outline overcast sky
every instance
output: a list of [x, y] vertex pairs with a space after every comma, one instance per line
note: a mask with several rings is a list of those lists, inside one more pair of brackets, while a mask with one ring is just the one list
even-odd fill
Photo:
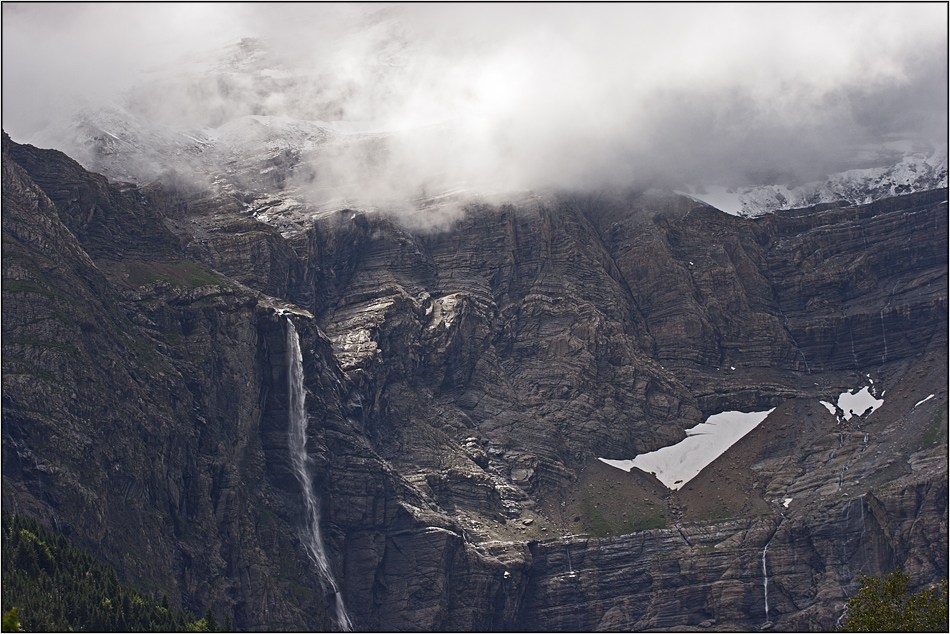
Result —
[[[351, 5], [184, 3], [128, 4], [3, 4], [3, 128], [21, 142], [56, 118], [85, 105], [117, 99], [148, 74], [249, 36], [262, 38], [281, 60], [327, 86], [337, 86], [340, 118], [371, 119], [399, 128], [441, 121], [465, 122], [456, 155], [467, 155], [466, 170], [504, 172], [517, 184], [578, 184], [592, 181], [622, 182], [634, 172], [707, 182], [754, 179], [761, 173], [791, 173], [806, 179], [855, 153], [857, 146], [882, 142], [903, 135], [937, 143], [947, 142], [947, 5], [943, 3], [844, 4], [625, 4]], [[178, 104], [169, 96], [162, 112], [195, 114], [195, 104]], [[208, 124], [197, 119], [178, 124]]]

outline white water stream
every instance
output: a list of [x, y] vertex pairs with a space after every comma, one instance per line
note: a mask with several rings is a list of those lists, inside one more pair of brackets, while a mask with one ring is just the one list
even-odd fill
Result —
[[329, 585], [335, 597], [335, 617], [337, 627], [342, 631], [352, 631], [353, 627], [343, 602], [342, 596], [331, 572], [323, 543], [320, 527], [320, 502], [314, 491], [308, 463], [306, 444], [307, 418], [305, 408], [305, 391], [304, 384], [303, 361], [298, 335], [292, 322], [288, 317], [287, 322], [288, 380], [288, 407], [289, 413], [288, 440], [289, 450], [294, 472], [301, 486], [306, 512], [306, 525], [301, 534], [301, 538], [322, 577]]
[[761, 562], [763, 581], [764, 604], [765, 618], [765, 623], [763, 627], [768, 624], [771, 628], [771, 623], [769, 615], [769, 597], [768, 592], [769, 580], [767, 562], [767, 554], [772, 541], [778, 533], [784, 521], [784, 514], [763, 549], [761, 557]]
[[764, 591], [764, 605], [766, 622], [769, 622], [768, 586], [767, 561], [767, 551], [773, 537], [774, 539], [774, 533], [773, 536], [766, 544], [762, 552], [762, 571], [764, 583], [763, 585]]

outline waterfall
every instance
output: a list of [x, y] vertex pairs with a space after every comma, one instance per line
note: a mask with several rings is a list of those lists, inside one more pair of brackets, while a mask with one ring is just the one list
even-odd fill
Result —
[[570, 542], [566, 540], [565, 544], [565, 551], [567, 556], [568, 566], [568, 578], [574, 579], [577, 575], [573, 568], [572, 559], [570, 549]]
[[768, 586], [767, 561], [767, 554], [768, 548], [775, 534], [774, 532], [773, 535], [766, 544], [762, 552], [762, 570], [764, 585], [763, 583], [764, 591], [764, 605], [766, 622], [769, 622]]
[[352, 631], [352, 624], [346, 611], [340, 591], [331, 572], [323, 543], [320, 527], [320, 502], [314, 490], [308, 463], [306, 444], [307, 420], [305, 408], [305, 395], [302, 353], [298, 335], [292, 322], [288, 317], [287, 322], [288, 384], [288, 408], [289, 414], [288, 437], [289, 451], [294, 472], [301, 486], [305, 508], [306, 525], [301, 533], [301, 540], [305, 545], [324, 582], [328, 584], [335, 597], [335, 615], [337, 627], [343, 631]]
[[[807, 360], [803, 352], [799, 347], [798, 350], [799, 351], [805, 365], [807, 374], [811, 374], [810, 372], [810, 368], [808, 365]], [[796, 346], [797, 348], [797, 343]]]
[[865, 496], [860, 497], [861, 515], [862, 530], [859, 539], [864, 555], [860, 571], [864, 569], [867, 564], [868, 555], [867, 550], [866, 532], [867, 528], [866, 526], [864, 506], [865, 500]]

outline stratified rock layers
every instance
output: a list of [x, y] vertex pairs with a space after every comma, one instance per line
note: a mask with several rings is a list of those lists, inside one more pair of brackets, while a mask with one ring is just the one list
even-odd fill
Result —
[[[199, 613], [209, 605], [246, 630], [330, 627], [329, 598], [296, 535], [306, 518], [288, 451], [286, 317], [300, 332], [309, 419], [307, 446], [331, 566], [357, 630], [622, 630], [655, 628], [832, 629], [860, 572], [879, 574], [901, 565], [919, 587], [947, 573], [946, 401], [947, 289], [947, 191], [924, 192], [855, 207], [829, 205], [743, 220], [683, 198], [659, 195], [544, 197], [498, 207], [472, 207], [451, 231], [410, 232], [392, 220], [347, 210], [322, 217], [290, 236], [246, 216], [235, 200], [163, 191], [161, 186], [118, 190], [60, 154], [3, 140], [3, 507], [37, 517], [117, 568], [121, 577]], [[680, 491], [672, 494], [647, 474], [604, 471], [595, 457], [623, 459], [675, 442], [710, 413], [773, 408], [776, 413]], [[886, 402], [873, 414], [840, 421], [817, 403], [869, 384]]]
[[[848, 596], [847, 590], [857, 572], [882, 575], [900, 561], [924, 577], [946, 575], [946, 544], [940, 545], [940, 531], [946, 531], [947, 483], [938, 481], [912, 490], [903, 490], [880, 499], [871, 494], [817, 509], [806, 517], [773, 517], [708, 524], [692, 524], [599, 540], [568, 539], [531, 544], [532, 563], [518, 629], [552, 629], [572, 631], [665, 629], [717, 625], [723, 629], [755, 629], [770, 621], [776, 629], [796, 631], [833, 630]], [[767, 618], [762, 553], [768, 543], [766, 558], [769, 612]]]

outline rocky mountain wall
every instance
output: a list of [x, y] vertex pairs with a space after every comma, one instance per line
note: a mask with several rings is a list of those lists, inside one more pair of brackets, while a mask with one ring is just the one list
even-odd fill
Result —
[[[235, 622], [247, 626], [268, 624], [284, 627], [321, 623], [321, 600], [292, 596], [292, 580], [315, 585], [300, 559], [292, 528], [296, 509], [288, 486], [281, 487], [279, 460], [268, 456], [269, 431], [281, 413], [266, 401], [269, 374], [281, 374], [283, 349], [272, 344], [281, 322], [257, 298], [202, 269], [198, 286], [179, 284], [180, 276], [196, 275], [197, 265], [163, 252], [154, 265], [160, 279], [131, 292], [121, 280], [114, 284], [60, 219], [64, 213], [4, 151], [3, 252], [3, 504], [8, 510], [34, 515], [117, 568], [124, 580], [169, 596], [174, 603], [200, 613], [208, 605], [234, 612]], [[47, 157], [49, 171], [70, 168], [64, 156]], [[95, 246], [106, 233], [95, 229], [78, 235]], [[77, 180], [78, 189], [103, 184], [91, 176]], [[119, 194], [103, 185], [106, 195], [123, 203]], [[153, 251], [134, 253], [145, 262]], [[275, 486], [264, 476], [274, 471]]]
[[[567, 539], [530, 544], [532, 562], [518, 627], [524, 630], [590, 631], [629, 630], [669, 630], [686, 627], [720, 630], [754, 630], [770, 622], [775, 629], [794, 631], [827, 631], [833, 629], [856, 572], [880, 576], [893, 569], [896, 561], [909, 562], [926, 576], [945, 571], [946, 546], [928, 540], [946, 528], [947, 490], [945, 481], [888, 493], [879, 499], [873, 493], [841, 503], [827, 504], [808, 517], [776, 517], [691, 524], [599, 540]], [[768, 609], [766, 613], [766, 577], [768, 581]]]
[[[328, 561], [357, 630], [636, 629], [829, 629], [861, 573], [880, 574], [902, 565], [918, 588], [946, 574], [947, 190], [913, 194], [858, 207], [827, 205], [748, 219], [729, 216], [688, 199], [651, 192], [600, 196], [546, 195], [502, 206], [477, 205], [446, 232], [412, 232], [388, 216], [348, 210], [316, 216], [292, 233], [253, 219], [238, 197], [157, 185], [117, 188], [58, 153], [3, 139], [3, 507], [38, 518], [117, 568], [120, 577], [200, 614], [208, 605], [243, 629], [334, 628], [334, 596], [306, 552], [304, 495], [288, 451], [288, 319], [300, 335], [306, 388], [307, 464], [317, 494]], [[676, 442], [710, 413], [773, 408], [774, 414], [677, 492], [646, 472], [613, 470], [595, 458], [625, 459]], [[846, 418], [817, 403], [866, 385], [885, 402], [879, 410]]]
[[[331, 567], [338, 572], [356, 623], [362, 629], [436, 627], [474, 630], [515, 605], [481, 602], [485, 592], [499, 591], [500, 561], [523, 561], [523, 544], [492, 550], [468, 544], [460, 527], [375, 454], [359, 432], [359, 406], [346, 402], [345, 378], [326, 338], [306, 311], [243, 287], [172, 252], [135, 251], [125, 254], [157, 278], [133, 289], [124, 262], [89, 257], [82, 243], [60, 220], [60, 208], [5, 151], [4, 155], [3, 416], [3, 505], [7, 510], [34, 516], [115, 567], [121, 578], [199, 614], [209, 605], [243, 629], [329, 629], [332, 625], [331, 595], [309, 559], [301, 539], [304, 505], [288, 453], [287, 319], [293, 320], [302, 342], [307, 393], [308, 451], [314, 482], [323, 499]], [[73, 166], [64, 155], [30, 151], [49, 171], [66, 171]], [[105, 194], [143, 214], [117, 191], [104, 184]], [[81, 189], [102, 183], [91, 175], [76, 182]], [[107, 230], [79, 234], [94, 245]], [[406, 610], [409, 594], [416, 607]]]

